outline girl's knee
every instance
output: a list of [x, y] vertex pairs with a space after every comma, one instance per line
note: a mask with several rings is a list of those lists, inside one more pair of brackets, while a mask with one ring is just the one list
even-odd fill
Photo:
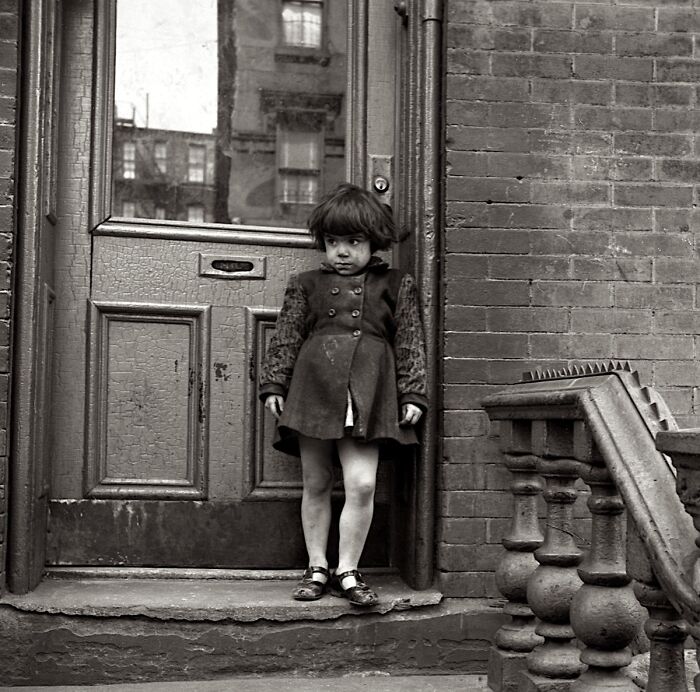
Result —
[[359, 505], [365, 505], [373, 503], [376, 486], [376, 478], [361, 478], [359, 479], [345, 479], [345, 489], [346, 501]]
[[333, 484], [333, 475], [331, 471], [317, 470], [311, 473], [304, 473], [303, 480], [303, 486], [304, 492], [311, 496], [320, 496], [325, 495], [331, 492]]

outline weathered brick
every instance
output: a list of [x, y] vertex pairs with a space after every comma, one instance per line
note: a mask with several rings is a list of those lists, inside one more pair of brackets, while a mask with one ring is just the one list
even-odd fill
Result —
[[659, 283], [676, 283], [687, 284], [700, 282], [700, 263], [695, 259], [690, 259], [666, 257], [658, 257], [654, 259], [655, 269], [655, 280]]
[[481, 410], [473, 411], [444, 411], [442, 416], [443, 420], [443, 433], [445, 437], [445, 441], [450, 437], [467, 437], [487, 435], [490, 429], [490, 422], [485, 411]]
[[480, 463], [459, 463], [455, 464], [443, 464], [440, 468], [438, 481], [439, 483], [439, 489], [456, 490], [473, 490], [486, 488], [486, 477], [484, 465]]
[[613, 41], [613, 32], [569, 31], [542, 29], [535, 29], [533, 35], [533, 50], [539, 53], [612, 53]]
[[504, 29], [496, 27], [489, 27], [449, 23], [447, 29], [446, 40], [448, 48], [463, 48], [471, 50], [526, 51], [530, 49], [531, 37], [531, 29]]
[[693, 252], [693, 239], [689, 234], [677, 233], [635, 233], [619, 232], [614, 234], [613, 242], [616, 252], [621, 255], [630, 257], [635, 256], [658, 256], [687, 257]]
[[[653, 77], [654, 60], [650, 58], [631, 58], [597, 55], [575, 55], [573, 65], [574, 75], [581, 79], [618, 79], [632, 81], [651, 81]], [[679, 81], [677, 80], [665, 80], [669, 81]]]
[[594, 106], [577, 106], [574, 111], [575, 125], [587, 130], [604, 130], [608, 131], [625, 130], [634, 130], [649, 131], [652, 126], [652, 114], [649, 109], [641, 108], [629, 108]]
[[511, 384], [521, 381], [524, 372], [540, 366], [552, 367], [552, 363], [542, 363], [540, 358], [535, 361], [529, 361], [526, 366], [521, 360], [510, 360], [491, 358], [487, 359], [463, 358], [446, 358], [444, 368], [444, 380], [446, 384]]
[[568, 258], [532, 256], [527, 255], [509, 256], [500, 255], [489, 258], [489, 277], [499, 279], [503, 278], [514, 279], [567, 279], [570, 275]]
[[559, 254], [568, 255], [594, 255], [609, 254], [610, 238], [609, 233], [598, 231], [582, 230], [581, 226], [574, 231], [564, 231], [560, 230], [530, 231], [529, 235], [530, 241], [530, 252], [535, 255]]
[[592, 280], [650, 282], [652, 278], [652, 260], [648, 258], [630, 259], [613, 257], [577, 258], [572, 260], [572, 278], [583, 280]]
[[611, 197], [611, 187], [606, 183], [576, 182], [548, 182], [536, 181], [531, 184], [530, 202], [537, 204], [554, 204], [558, 202], [562, 204], [609, 204]]
[[700, 362], [693, 360], [675, 360], [671, 361], [660, 361], [654, 364], [654, 387], [664, 387], [686, 385], [690, 382], [700, 382]]
[[572, 24], [572, 2], [543, 1], [523, 3], [516, 0], [504, 1], [491, 4], [487, 8], [481, 0], [465, 0], [461, 3], [448, 3], [448, 16], [452, 21], [471, 24], [500, 26], [570, 28]]
[[573, 281], [565, 282], [543, 281], [534, 281], [532, 287], [532, 305], [570, 306], [607, 306], [611, 304], [611, 290], [607, 283], [601, 282], [579, 282]]
[[627, 310], [616, 308], [611, 309], [607, 308], [590, 309], [586, 308], [572, 308], [571, 313], [571, 331], [576, 334], [587, 333], [603, 333], [644, 334], [652, 332], [652, 310], [648, 309]]
[[616, 152], [623, 154], [631, 154], [649, 156], [664, 156], [671, 157], [686, 156], [692, 152], [692, 140], [690, 135], [657, 133], [621, 133], [614, 134], [614, 147]]
[[658, 179], [664, 181], [674, 181], [690, 183], [696, 183], [700, 178], [700, 161], [696, 160], [672, 159], [663, 159], [657, 165], [658, 174]]
[[571, 158], [566, 156], [496, 152], [486, 154], [486, 171], [489, 176], [524, 178], [569, 178], [571, 170]]
[[489, 277], [489, 260], [487, 256], [481, 255], [459, 255], [451, 254], [446, 257], [445, 264], [446, 273], [451, 279], [466, 278], [476, 278], [480, 279]]
[[700, 211], [696, 209], [665, 209], [662, 208], [654, 210], [654, 230], [663, 233], [669, 232], [678, 234], [689, 233], [691, 227], [695, 227], [700, 217]]
[[[437, 571], [438, 587], [445, 597], [462, 597], [497, 598], [501, 596], [495, 584], [495, 576], [493, 572], [457, 572]], [[490, 641], [491, 637], [485, 640]]]
[[[572, 225], [575, 231], [581, 230], [598, 231], [602, 230], [613, 231], [622, 229], [626, 231], [650, 231], [653, 227], [653, 213], [651, 209], [627, 209], [595, 207], [591, 208], [585, 207], [576, 208], [572, 210], [573, 214]], [[607, 254], [617, 254], [618, 247], [608, 239]]]
[[491, 63], [492, 73], [497, 76], [522, 77], [532, 76], [554, 78], [564, 78], [571, 75], [572, 67], [572, 60], [569, 56], [551, 55], [544, 55], [528, 53], [511, 54], [507, 53], [497, 53], [493, 55]]
[[448, 228], [446, 232], [446, 252], [473, 252], [526, 254], [530, 249], [530, 239], [528, 233], [521, 230], [495, 229], [468, 229], [470, 230]]
[[[648, 33], [618, 33], [616, 37], [615, 51], [618, 55], [627, 56], [691, 56], [693, 52], [693, 40], [691, 36], [674, 34]], [[660, 81], [665, 81], [663, 77], [659, 76]]]
[[700, 31], [700, 14], [697, 9], [678, 7], [670, 7], [660, 6], [658, 9], [658, 30], [664, 32], [695, 32]]
[[555, 332], [562, 332], [567, 330], [569, 319], [569, 310], [561, 307], [543, 308], [536, 308], [532, 307], [524, 308], [511, 307], [507, 308], [495, 307], [489, 307], [486, 313], [486, 323], [490, 332], [538, 332], [542, 331]]
[[502, 333], [498, 334], [480, 333], [446, 333], [445, 338], [445, 356], [458, 356], [462, 354], [468, 354], [472, 357], [514, 358], [527, 356], [527, 336], [522, 334], [514, 334]]
[[656, 77], [658, 81], [665, 82], [688, 82], [692, 83], [697, 82], [700, 77], [700, 61], [685, 59], [673, 59], [659, 58], [656, 62], [656, 68], [657, 72]]
[[455, 519], [444, 519], [438, 528], [438, 541], [451, 544], [473, 544], [486, 542], [486, 519], [482, 518], [478, 519], [457, 518]]
[[531, 199], [530, 182], [510, 179], [459, 177], [453, 176], [448, 181], [446, 195], [448, 200], [479, 201], [515, 203], [523, 203]]
[[619, 283], [614, 286], [614, 304], [618, 307], [624, 308], [651, 309], [661, 309], [665, 308], [682, 310], [694, 307], [695, 291], [694, 286], [633, 284]]
[[466, 305], [529, 305], [529, 283], [525, 281], [471, 280], [463, 280], [456, 282], [448, 281], [446, 288], [446, 299], [449, 304]]
[[486, 317], [487, 309], [481, 306], [477, 307], [454, 305], [445, 305], [445, 318], [444, 323], [446, 331], [484, 331], [486, 328]]
[[487, 52], [477, 52], [458, 49], [452, 49], [447, 52], [447, 67], [448, 73], [473, 74], [489, 74], [490, 54]]
[[700, 333], [700, 311], [656, 311], [654, 318], [654, 332], [662, 334], [666, 333], [691, 334], [695, 334]]
[[613, 185], [614, 203], [620, 206], [658, 206], [681, 207], [691, 206], [693, 201], [693, 188], [689, 186], [669, 185], [644, 183], [634, 184], [617, 182]]
[[532, 98], [535, 102], [539, 101], [553, 103], [564, 103], [602, 105], [607, 104], [611, 101], [613, 85], [611, 81], [595, 81], [540, 79], [534, 78], [532, 82]]
[[502, 546], [484, 544], [472, 546], [470, 550], [466, 551], [460, 546], [438, 544], [438, 561], [442, 568], [448, 571], [465, 571], [469, 569], [476, 571], [494, 570], [498, 564], [503, 552]]
[[559, 228], [563, 226], [568, 226], [567, 210], [555, 205], [544, 205], [492, 204], [476, 202], [454, 202], [448, 212], [448, 218], [451, 225], [466, 228], [474, 227], [479, 228], [489, 227], [506, 228]]
[[449, 78], [448, 86], [455, 92], [455, 98], [462, 96], [470, 101], [505, 101], [510, 102], [525, 101], [529, 99], [528, 83], [520, 79], [475, 75], [470, 76], [464, 75], [454, 75]]
[[653, 31], [655, 27], [655, 17], [653, 8], [644, 8], [624, 6], [609, 6], [585, 3], [577, 3], [574, 8], [575, 14], [574, 25], [576, 29], [586, 31], [615, 30], [628, 32]]

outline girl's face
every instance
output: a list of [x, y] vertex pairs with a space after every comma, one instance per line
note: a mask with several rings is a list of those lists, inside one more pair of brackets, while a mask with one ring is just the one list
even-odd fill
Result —
[[341, 275], [353, 275], [363, 270], [369, 262], [372, 254], [369, 240], [364, 235], [336, 236], [326, 234], [324, 238], [325, 249], [327, 262]]

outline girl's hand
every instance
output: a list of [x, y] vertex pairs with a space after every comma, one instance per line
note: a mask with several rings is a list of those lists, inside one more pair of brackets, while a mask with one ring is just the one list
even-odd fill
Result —
[[421, 409], [413, 404], [407, 403], [402, 406], [402, 418], [399, 424], [402, 425], [415, 425], [420, 419], [423, 413]]
[[280, 419], [279, 418], [284, 409], [284, 398], [280, 395], [269, 395], [265, 400], [264, 406], [269, 410], [276, 419]]

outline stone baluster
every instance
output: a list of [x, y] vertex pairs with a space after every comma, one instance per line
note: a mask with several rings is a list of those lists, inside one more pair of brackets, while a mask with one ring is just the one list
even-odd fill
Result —
[[536, 458], [530, 452], [530, 421], [500, 421], [499, 435], [506, 466], [512, 474], [513, 518], [509, 533], [502, 539], [506, 552], [496, 569], [496, 583], [500, 593], [508, 600], [502, 611], [511, 617], [511, 621], [503, 625], [496, 634], [489, 656], [488, 679], [490, 689], [496, 692], [517, 692], [521, 673], [526, 668], [526, 656], [543, 639], [534, 632], [535, 618], [527, 602], [527, 584], [537, 565], [533, 551], [542, 544], [543, 538], [539, 528], [537, 498], [542, 490], [542, 481], [536, 472]]
[[538, 456], [537, 469], [545, 481], [544, 499], [546, 503], [546, 527], [544, 544], [535, 551], [535, 557], [539, 564], [529, 582], [527, 592], [528, 602], [539, 621], [534, 631], [544, 638], [544, 643], [538, 646], [529, 654], [527, 664], [528, 670], [522, 674], [520, 692], [565, 692], [579, 675], [582, 669], [569, 615], [571, 601], [582, 584], [576, 569], [583, 554], [574, 541], [573, 505], [578, 494], [574, 486], [580, 472], [580, 464], [573, 456], [573, 423], [569, 421], [548, 420], [532, 422], [533, 452]]
[[[658, 432], [656, 440], [657, 449], [671, 456], [673, 464], [677, 471], [676, 488], [677, 493], [687, 513], [691, 516], [696, 533], [695, 542], [696, 546], [700, 549], [700, 429], [696, 429]], [[700, 666], [700, 624], [692, 623], [690, 627], [690, 632], [695, 642], [698, 665]], [[692, 574], [694, 590], [700, 593], [700, 560], [696, 560]], [[700, 692], [700, 673], [694, 677], [694, 684], [696, 692]], [[656, 692], [651, 688], [647, 688], [652, 692]]]
[[646, 689], [650, 692], [687, 692], [687, 685], [684, 655], [684, 644], [688, 634], [688, 626], [668, 600], [654, 574], [644, 546], [634, 525], [630, 523], [627, 530], [627, 572], [635, 580], [634, 592], [641, 605], [647, 609], [649, 616], [644, 626], [644, 631], [649, 641], [649, 662]]
[[577, 572], [584, 583], [574, 597], [571, 608], [571, 623], [578, 640], [585, 645], [579, 659], [589, 666], [571, 686], [571, 692], [637, 692], [638, 688], [621, 669], [631, 662], [632, 656], [629, 647], [641, 625], [643, 615], [632, 589], [626, 567], [626, 556], [624, 503], [583, 422], [575, 422], [574, 427], [574, 455], [581, 463], [582, 477], [591, 489], [588, 506], [592, 516], [591, 548]]

